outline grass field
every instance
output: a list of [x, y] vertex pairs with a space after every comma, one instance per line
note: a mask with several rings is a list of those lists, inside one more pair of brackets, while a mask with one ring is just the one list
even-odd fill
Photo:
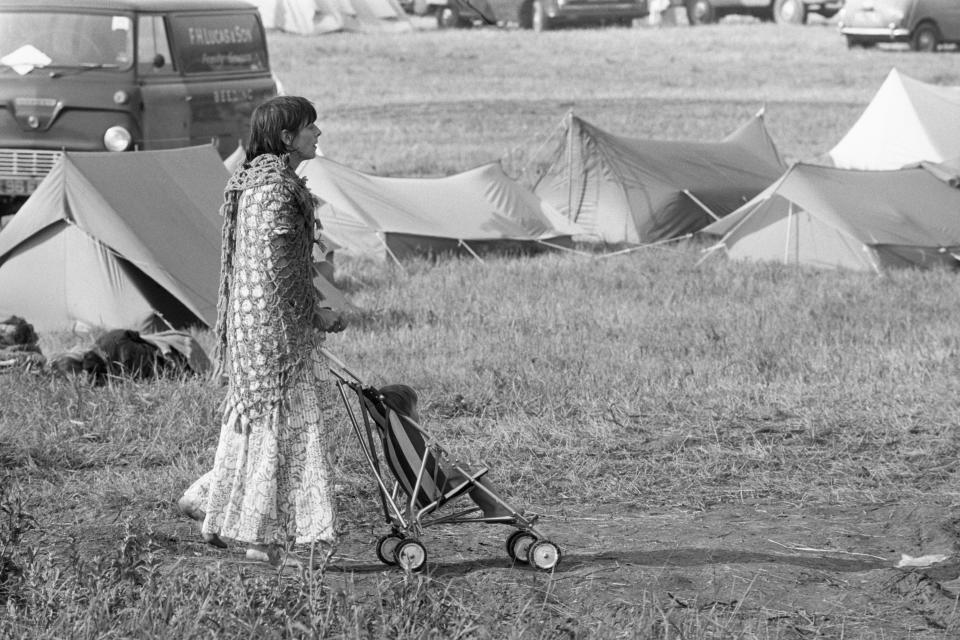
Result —
[[[201, 543], [196, 526], [178, 514], [174, 501], [211, 464], [217, 437], [219, 390], [196, 378], [117, 384], [101, 389], [38, 374], [7, 374], [0, 378], [0, 632], [2, 638], [917, 638], [957, 638], [958, 566], [952, 559], [925, 571], [894, 568], [901, 555], [953, 554], [960, 541], [958, 395], [960, 289], [953, 273], [901, 271], [882, 276], [733, 263], [716, 254], [700, 263], [702, 244], [690, 242], [649, 248], [616, 257], [561, 255], [479, 261], [409, 262], [402, 269], [350, 260], [339, 261], [337, 283], [363, 311], [348, 331], [329, 338], [329, 347], [371, 383], [406, 382], [419, 390], [426, 425], [455, 452], [486, 460], [510, 501], [542, 514], [541, 527], [564, 549], [565, 559], [552, 574], [511, 566], [502, 546], [508, 531], [494, 527], [441, 528], [425, 536], [431, 562], [423, 574], [407, 575], [378, 563], [372, 545], [383, 532], [374, 485], [365, 471], [342, 407], [332, 395], [327, 413], [336, 454], [343, 539], [331, 563], [302, 574], [244, 564], [240, 548], [220, 551]], [[540, 34], [511, 30], [270, 37], [273, 62], [288, 92], [307, 95], [320, 106], [324, 153], [357, 169], [387, 175], [440, 176], [499, 159], [515, 174], [569, 108], [607, 130], [635, 137], [718, 140], [765, 105], [770, 131], [786, 159], [815, 162], [845, 133], [892, 67], [924, 81], [960, 86], [957, 54], [848, 50], [831, 23], [792, 28], [742, 21], [701, 28], [570, 30]], [[45, 353], [88, 342], [89, 335], [41, 335]]]

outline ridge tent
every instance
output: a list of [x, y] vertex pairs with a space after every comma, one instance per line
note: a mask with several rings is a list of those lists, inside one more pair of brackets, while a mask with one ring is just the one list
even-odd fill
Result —
[[309, 189], [325, 203], [318, 211], [324, 234], [346, 253], [385, 259], [389, 254], [394, 260], [411, 255], [433, 255], [452, 252], [476, 255], [487, 252], [540, 250], [552, 245], [568, 245], [571, 236], [580, 231], [530, 192], [507, 176], [498, 163], [490, 163], [465, 172], [442, 178], [398, 178], [373, 176], [359, 172], [319, 155], [300, 167], [299, 172], [306, 177]]
[[251, 0], [258, 8], [265, 28], [303, 35], [310, 35], [341, 31], [413, 31], [412, 22], [396, 0]]
[[28, 319], [38, 330], [89, 328], [128, 328], [143, 332], [196, 325], [211, 326], [215, 323], [219, 268], [221, 222], [218, 213], [227, 176], [222, 160], [212, 145], [180, 149], [123, 153], [89, 152], [65, 152], [24, 205], [0, 233], [0, 316], [14, 314]]
[[879, 170], [896, 169], [922, 161], [943, 162], [960, 156], [960, 87], [932, 85], [898, 72], [894, 67], [859, 118], [841, 140], [828, 153], [834, 165], [840, 168]]
[[532, 186], [535, 193], [570, 220], [580, 225], [591, 239], [610, 244], [645, 244], [677, 237], [697, 230], [729, 213], [767, 187], [783, 173], [785, 166], [766, 129], [762, 111], [720, 142], [671, 141], [627, 138], [611, 134], [570, 113], [564, 119], [562, 134], [554, 146], [528, 166], [526, 174], [535, 176]]
[[703, 229], [700, 234], [722, 236], [716, 248], [724, 248], [731, 258], [828, 268], [843, 268], [878, 272], [887, 267], [931, 267], [936, 265], [959, 266], [960, 242], [960, 191], [942, 179], [942, 174], [923, 167], [878, 171], [852, 170], [797, 163], [770, 187], [735, 212]]
[[[219, 280], [222, 218], [218, 215], [228, 174], [217, 151], [211, 145], [167, 150], [130, 152], [120, 154], [101, 152], [66, 152], [10, 222], [0, 230], [0, 317], [18, 315], [43, 331], [85, 328], [130, 329], [142, 332], [215, 325]], [[313, 284], [333, 308], [356, 310], [337, 288], [317, 273]]]

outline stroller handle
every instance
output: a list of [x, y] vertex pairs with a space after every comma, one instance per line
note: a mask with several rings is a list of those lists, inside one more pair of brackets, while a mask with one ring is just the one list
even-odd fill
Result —
[[364, 384], [360, 377], [354, 373], [337, 357], [324, 346], [319, 347], [319, 352], [323, 355], [334, 365], [343, 372], [350, 376], [357, 383], [362, 385]]

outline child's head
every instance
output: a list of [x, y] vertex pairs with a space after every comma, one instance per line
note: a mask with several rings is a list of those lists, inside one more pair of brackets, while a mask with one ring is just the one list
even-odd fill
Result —
[[418, 410], [418, 397], [416, 392], [412, 387], [402, 384], [394, 384], [381, 387], [379, 390], [385, 404], [399, 414], [408, 416], [417, 422], [420, 421]]

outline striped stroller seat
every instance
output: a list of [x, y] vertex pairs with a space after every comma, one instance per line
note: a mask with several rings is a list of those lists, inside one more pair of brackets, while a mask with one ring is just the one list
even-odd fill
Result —
[[403, 415], [383, 404], [376, 389], [365, 390], [364, 398], [371, 416], [376, 424], [381, 435], [387, 465], [406, 496], [414, 496], [413, 505], [421, 516], [440, 507], [445, 503], [469, 491], [477, 480], [490, 470], [485, 467], [465, 473], [457, 473], [453, 478], [439, 461], [445, 452], [437, 445], [428, 443], [424, 433], [409, 416]]
[[[506, 541], [506, 553], [514, 562], [544, 570], [553, 570], [562, 558], [559, 547], [544, 537], [535, 527], [537, 516], [527, 515], [511, 506], [489, 483], [480, 481], [489, 471], [487, 466], [469, 470], [449, 458], [447, 453], [416, 420], [388, 406], [380, 390], [365, 384], [324, 348], [323, 353], [333, 365], [331, 370], [369, 469], [377, 485], [385, 520], [392, 530], [377, 541], [376, 554], [383, 563], [418, 572], [426, 565], [426, 547], [420, 540], [425, 528], [440, 524], [450, 525], [476, 523], [509, 525], [515, 528]], [[475, 502], [480, 501], [496, 505], [498, 513], [487, 516]], [[455, 507], [468, 492], [474, 500], [471, 504]], [[448, 506], [452, 513], [441, 513], [442, 508]], [[480, 498], [473, 497], [479, 491]]]

